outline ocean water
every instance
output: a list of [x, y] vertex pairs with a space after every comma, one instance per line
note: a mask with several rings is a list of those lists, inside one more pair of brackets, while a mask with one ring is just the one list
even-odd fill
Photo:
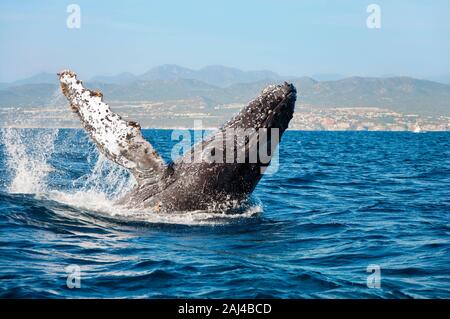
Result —
[[[255, 205], [240, 215], [227, 216], [220, 213], [188, 212], [184, 214], [162, 215], [119, 209], [112, 204], [112, 200], [132, 187], [133, 181], [126, 172], [99, 156], [94, 146], [81, 130], [10, 129], [1, 131], [0, 156], [0, 298], [125, 298], [450, 298], [450, 133], [330, 132], [308, 132], [288, 131], [282, 139], [278, 172], [264, 177], [253, 194]], [[146, 130], [144, 134], [167, 159], [173, 143], [170, 130]]]

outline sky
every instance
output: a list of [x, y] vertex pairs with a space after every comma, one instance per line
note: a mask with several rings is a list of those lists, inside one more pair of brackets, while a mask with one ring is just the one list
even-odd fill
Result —
[[[130, 1], [81, 1], [77, 0], [33, 1], [1, 0], [0, 5], [0, 82], [9, 82], [43, 72], [55, 72], [68, 67], [84, 78], [100, 75], [110, 75], [122, 72], [142, 73], [155, 66], [163, 64], [175, 64], [196, 69], [209, 65], [223, 65], [248, 70], [271, 70], [284, 75], [334, 74], [368, 76], [402, 75], [422, 78], [450, 74], [450, 0], [421, 1], [413, 0], [382, 1], [378, 0], [301, 1], [252, 0]], [[381, 28], [368, 28], [366, 22], [370, 14], [366, 10], [372, 2], [380, 6]], [[66, 7], [76, 3], [80, 8], [80, 28], [67, 28], [69, 14]]]

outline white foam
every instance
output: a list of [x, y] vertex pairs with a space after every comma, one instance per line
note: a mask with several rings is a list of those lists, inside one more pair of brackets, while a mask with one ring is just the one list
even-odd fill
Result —
[[8, 192], [13, 193], [40, 194], [46, 191], [48, 173], [54, 169], [48, 162], [54, 150], [54, 141], [57, 135], [58, 130], [54, 129], [50, 130], [39, 130], [27, 131], [18, 129], [8, 128], [2, 130], [2, 141], [5, 147], [6, 153], [6, 164], [9, 170], [11, 177], [11, 181], [8, 187]]
[[99, 193], [105, 196], [111, 200], [119, 198], [132, 189], [136, 184], [134, 177], [126, 170], [118, 165], [110, 161], [104, 156], [100, 154], [95, 150], [94, 151], [95, 155], [97, 155], [95, 164], [91, 172], [81, 177], [73, 182], [74, 187], [82, 191], [89, 193]]
[[131, 209], [127, 207], [117, 205], [104, 193], [96, 191], [80, 191], [72, 192], [50, 191], [47, 196], [53, 200], [78, 208], [91, 211], [124, 220], [139, 222], [164, 224], [195, 225], [208, 225], [212, 226], [221, 225], [240, 219], [245, 219], [254, 217], [259, 215], [262, 211], [261, 205], [256, 205], [250, 206], [242, 212], [230, 214], [224, 211], [200, 211], [202, 210], [165, 213], [160, 213], [147, 209]]

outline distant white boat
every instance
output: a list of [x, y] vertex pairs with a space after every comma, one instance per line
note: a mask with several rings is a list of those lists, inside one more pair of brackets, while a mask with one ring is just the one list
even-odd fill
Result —
[[425, 133], [417, 123], [413, 131], [413, 133]]

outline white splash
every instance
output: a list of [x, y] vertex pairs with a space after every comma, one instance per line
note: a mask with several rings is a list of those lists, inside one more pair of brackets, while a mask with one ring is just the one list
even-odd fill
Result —
[[51, 98], [50, 99], [47, 104], [50, 106], [60, 107], [64, 107], [67, 103], [67, 101], [60, 88], [57, 88], [52, 94]]
[[116, 205], [104, 192], [92, 191], [81, 191], [71, 192], [51, 191], [48, 196], [53, 200], [81, 209], [91, 211], [113, 217], [120, 220], [149, 223], [150, 224], [173, 224], [195, 226], [214, 226], [223, 225], [234, 221], [247, 219], [258, 216], [263, 210], [261, 205], [256, 205], [250, 206], [242, 212], [230, 214], [223, 211], [211, 211], [201, 210], [166, 213], [159, 213], [149, 209], [132, 209]]
[[73, 181], [73, 189], [68, 191], [52, 190], [48, 191], [48, 197], [53, 200], [79, 208], [97, 212], [106, 213], [110, 215], [114, 215], [116, 210], [121, 208], [114, 204], [116, 200], [124, 195], [132, 189], [136, 184], [134, 177], [125, 169], [110, 161], [104, 156], [93, 150], [89, 155], [88, 161], [95, 161], [95, 164], [90, 172]]
[[207, 210], [201, 211], [202, 210], [193, 211], [173, 212], [169, 214], [165, 213], [147, 212], [134, 212], [132, 218], [135, 220], [151, 223], [174, 224], [196, 226], [202, 225], [213, 226], [223, 225], [235, 221], [248, 219], [260, 215], [263, 210], [261, 205], [255, 205], [247, 207], [243, 212], [235, 213], [228, 213], [224, 211], [211, 211]]
[[[53, 169], [48, 160], [51, 156], [54, 150], [54, 141], [57, 135], [58, 129], [44, 130], [25, 130], [10, 128], [2, 129], [2, 141], [5, 147], [7, 157], [6, 162], [11, 177], [11, 181], [8, 187], [8, 192], [13, 193], [40, 194], [46, 191], [47, 181], [47, 176]], [[30, 145], [33, 147], [26, 147]]]
[[[115, 199], [119, 198], [132, 189], [136, 184], [134, 177], [125, 169], [110, 161], [103, 155], [99, 154], [96, 160], [96, 162], [91, 172], [81, 177], [73, 182], [74, 188], [80, 187], [81, 191], [92, 193], [93, 192], [100, 193], [110, 199]], [[94, 151], [94, 155], [98, 155], [98, 151]]]

